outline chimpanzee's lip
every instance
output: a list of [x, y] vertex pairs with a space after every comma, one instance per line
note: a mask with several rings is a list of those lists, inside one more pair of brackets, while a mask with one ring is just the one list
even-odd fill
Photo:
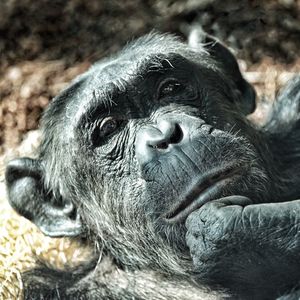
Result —
[[240, 177], [245, 170], [245, 168], [238, 166], [227, 166], [213, 171], [200, 177], [200, 179], [193, 186], [183, 197], [183, 199], [168, 212], [164, 216], [165, 221], [169, 223], [179, 223], [185, 221], [189, 214], [199, 208], [206, 203], [212, 200], [217, 199], [220, 195], [220, 191], [230, 182]]

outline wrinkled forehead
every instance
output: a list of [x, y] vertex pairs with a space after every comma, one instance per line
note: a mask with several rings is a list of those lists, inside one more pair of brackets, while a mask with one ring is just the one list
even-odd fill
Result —
[[101, 105], [109, 107], [114, 102], [116, 94], [125, 92], [137, 85], [137, 82], [145, 80], [150, 73], [159, 72], [159, 70], [165, 70], [167, 67], [172, 68], [174, 59], [180, 60], [182, 58], [176, 54], [156, 54], [156, 55], [137, 57], [121, 57], [107, 61], [98, 63], [94, 66], [86, 73], [75, 81], [74, 87], [70, 87], [73, 93], [72, 100], [67, 102], [66, 109], [66, 113], [67, 117], [71, 117], [73, 123], [77, 123], [80, 117], [85, 114], [93, 107], [99, 106]]
[[195, 51], [189, 48], [185, 43], [179, 42], [177, 38], [169, 35], [163, 35], [151, 34], [141, 38], [125, 47], [122, 51], [111, 57], [98, 62], [91, 67], [87, 72], [75, 79], [71, 85], [59, 95], [54, 100], [49, 107], [44, 119], [51, 118], [55, 115], [59, 117], [66, 127], [73, 126], [78, 123], [81, 116], [86, 115], [91, 108], [111, 99], [114, 90], [125, 91], [128, 86], [133, 85], [135, 80], [143, 78], [148, 73], [156, 70], [173, 67], [174, 61], [192, 61], [200, 65], [210, 67], [212, 64], [208, 55], [201, 47]]

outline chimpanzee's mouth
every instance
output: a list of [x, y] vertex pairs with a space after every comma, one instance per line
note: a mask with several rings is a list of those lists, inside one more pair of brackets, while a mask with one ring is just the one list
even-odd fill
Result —
[[204, 175], [200, 177], [200, 178], [186, 194], [184, 195], [182, 200], [169, 211], [164, 215], [164, 219], [169, 223], [176, 223], [183, 222], [187, 218], [190, 213], [199, 208], [206, 203], [212, 200], [217, 198], [221, 191], [228, 183], [241, 176], [244, 171], [244, 168], [235, 165], [219, 169]]

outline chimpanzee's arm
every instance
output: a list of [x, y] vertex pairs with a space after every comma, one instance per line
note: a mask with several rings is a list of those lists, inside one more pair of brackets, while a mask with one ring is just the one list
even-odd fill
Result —
[[210, 202], [191, 214], [186, 221], [187, 233], [186, 237], [197, 274], [201, 280], [211, 285], [220, 285], [227, 288], [235, 294], [235, 298], [248, 299], [274, 299], [295, 287], [298, 283], [300, 278], [300, 200], [282, 203], [250, 204], [252, 202], [248, 198], [241, 196], [231, 196]]

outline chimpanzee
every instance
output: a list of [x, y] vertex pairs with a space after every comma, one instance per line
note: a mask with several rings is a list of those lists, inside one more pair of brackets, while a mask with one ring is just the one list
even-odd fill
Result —
[[25, 299], [204, 299], [203, 289], [209, 299], [229, 298], [234, 299], [298, 299], [297, 287], [300, 277], [300, 202], [300, 161], [300, 123], [299, 118], [300, 76], [294, 78], [279, 95], [269, 119], [262, 128], [250, 123], [246, 116], [255, 110], [255, 93], [252, 87], [242, 76], [234, 56], [221, 43], [202, 33], [188, 45], [172, 35], [151, 33], [126, 46], [121, 52], [97, 63], [77, 79], [51, 102], [43, 117], [42, 126], [43, 137], [37, 159], [21, 158], [12, 161], [7, 165], [6, 180], [10, 203], [16, 211], [36, 224], [44, 234], [54, 237], [67, 236], [92, 241], [95, 246], [95, 256], [81, 268], [66, 271], [50, 270], [45, 267], [23, 274]]

